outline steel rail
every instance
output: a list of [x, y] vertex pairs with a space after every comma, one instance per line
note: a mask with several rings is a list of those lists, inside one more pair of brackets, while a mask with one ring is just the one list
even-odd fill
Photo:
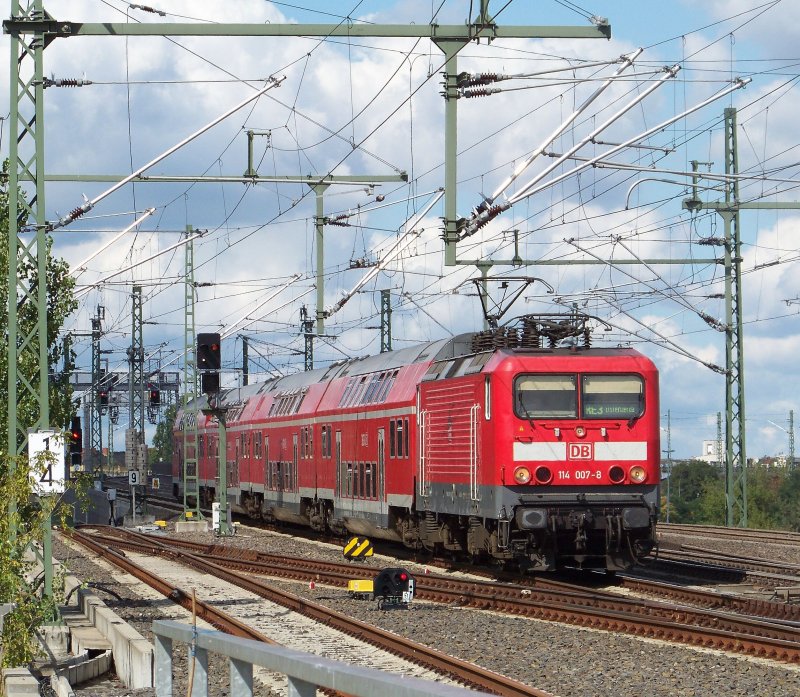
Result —
[[[193, 600], [191, 594], [146, 570], [115, 550], [98, 542], [91, 536], [76, 530], [67, 530], [61, 531], [69, 538], [90, 549], [101, 557], [117, 566], [191, 612]], [[227, 614], [200, 600], [194, 600], [196, 615], [221, 631], [236, 636], [271, 643], [275, 643], [267, 637]]]
[[660, 534], [671, 535], [685, 535], [720, 538], [730, 538], [740, 541], [754, 541], [786, 546], [795, 546], [800, 545], [800, 533], [790, 531], [736, 528], [730, 528], [721, 526], [680, 524], [676, 523], [659, 523], [658, 529]]
[[[569, 623], [628, 632], [640, 636], [653, 636], [752, 654], [790, 662], [800, 662], [800, 629], [793, 626], [723, 613], [618, 596], [610, 593], [587, 592], [581, 589], [550, 590], [454, 579], [435, 576], [420, 576], [416, 586], [417, 596], [422, 599]], [[334, 563], [316, 561], [288, 564], [283, 557], [267, 562], [261, 554], [219, 546], [202, 551], [204, 562], [219, 568], [235, 568], [242, 571], [306, 580], [310, 578], [332, 585], [346, 586], [355, 569]], [[180, 559], [182, 553], [176, 550], [175, 540], [161, 541], [125, 531], [134, 538], [141, 550]], [[374, 567], [365, 567], [374, 574]]]
[[765, 574], [780, 575], [787, 579], [797, 579], [800, 574], [800, 567], [793, 564], [727, 554], [704, 548], [682, 545], [680, 550], [663, 549], [659, 550], [659, 560], [703, 564], [743, 571], [755, 571]]
[[[172, 537], [160, 538], [172, 547], [190, 549], [222, 565], [230, 565], [241, 571], [258, 573], [305, 581], [323, 581], [332, 585], [344, 586], [357, 575], [370, 576], [375, 574], [375, 566], [330, 562], [305, 558], [292, 558], [230, 546], [193, 542]], [[691, 602], [708, 609], [727, 610], [752, 617], [788, 622], [800, 622], [800, 605], [722, 594], [623, 574], [619, 580], [624, 587], [676, 600]], [[417, 596], [429, 599], [428, 595], [444, 587], [460, 593], [471, 592], [477, 597], [515, 598], [529, 587], [560, 591], [564, 597], [579, 597], [586, 594], [586, 589], [582, 586], [553, 579], [540, 577], [512, 579], [510, 583], [499, 585], [494, 581], [459, 580], [437, 574], [417, 576]], [[126, 531], [126, 535], [135, 535], [138, 542], [118, 542], [143, 551], [148, 549], [152, 537]], [[622, 598], [617, 594], [603, 592], [601, 596], [618, 601]], [[120, 536], [99, 534], [100, 539], [120, 541]], [[593, 590], [594, 596], [601, 595], [599, 591]]]
[[[190, 567], [202, 573], [210, 574], [277, 604], [345, 633], [378, 646], [382, 649], [417, 664], [425, 666], [465, 683], [497, 694], [503, 697], [554, 697], [550, 694], [483, 668], [473, 663], [459, 659], [391, 632], [357, 620], [308, 600], [280, 590], [231, 570], [197, 555], [179, 551], [169, 545], [150, 537], [150, 552]], [[114, 540], [120, 545], [124, 541], [120, 537]], [[137, 533], [127, 533], [135, 537]], [[78, 541], [82, 542], [85, 534]]]

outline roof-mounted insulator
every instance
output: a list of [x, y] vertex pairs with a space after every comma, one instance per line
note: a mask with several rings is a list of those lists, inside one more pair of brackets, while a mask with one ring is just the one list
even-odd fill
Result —
[[81, 87], [93, 84], [91, 80], [68, 78], [61, 79], [47, 78], [43, 79], [43, 88], [54, 87]]

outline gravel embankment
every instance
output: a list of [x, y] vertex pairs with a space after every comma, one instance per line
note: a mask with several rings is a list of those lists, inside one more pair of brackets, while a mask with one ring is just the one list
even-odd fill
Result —
[[[781, 664], [581, 628], [454, 607], [415, 602], [408, 611], [379, 611], [373, 602], [349, 599], [342, 589], [280, 581], [274, 581], [277, 586], [314, 601], [492, 669], [562, 697], [696, 697], [719, 694], [800, 696], [800, 667]], [[126, 599], [121, 604], [109, 595], [103, 598], [124, 619], [132, 623], [146, 638], [151, 639], [150, 623], [155, 619], [176, 617], [163, 599], [155, 603], [143, 599], [155, 597], [137, 585], [120, 585], [109, 571], [57, 543], [56, 556], [67, 561], [70, 570], [84, 580], [106, 583]], [[189, 539], [248, 547], [273, 554], [342, 560], [340, 549], [247, 528], [234, 537], [221, 540], [210, 534], [185, 536]], [[106, 683], [81, 687], [76, 697], [150, 697], [152, 690], [131, 691]], [[225, 663], [211, 666], [210, 674], [220, 681], [228, 668]], [[186, 673], [185, 653], [176, 656], [176, 673]], [[372, 558], [371, 563], [377, 568], [396, 564], [385, 559]], [[185, 684], [176, 679], [174, 694], [185, 694]], [[216, 682], [210, 694], [225, 694], [222, 682]], [[191, 571], [187, 571], [184, 590], [191, 590]], [[264, 687], [258, 695], [271, 694]], [[421, 571], [408, 564], [413, 573]]]

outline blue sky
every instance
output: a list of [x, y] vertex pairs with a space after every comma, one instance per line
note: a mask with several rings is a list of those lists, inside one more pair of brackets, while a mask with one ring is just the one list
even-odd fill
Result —
[[[591, 15], [609, 19], [613, 40], [531, 40], [470, 44], [460, 54], [460, 70], [520, 75], [585, 62], [609, 62], [603, 67], [498, 83], [504, 93], [459, 101], [459, 214], [466, 216], [614, 69], [617, 57], [644, 48], [634, 67], [546, 149], [562, 153], [662, 75], [664, 66], [679, 64], [683, 70], [596, 138], [610, 143], [624, 141], [710, 97], [737, 76], [753, 78], [750, 84], [640, 142], [650, 148], [627, 149], [608, 159], [653, 168], [653, 174], [592, 168], [521, 201], [459, 248], [460, 258], [508, 259], [516, 228], [524, 258], [705, 257], [719, 251], [698, 242], [721, 235], [722, 221], [713, 213], [691, 216], [681, 208], [690, 161], [712, 162], [711, 173], [723, 172], [722, 109], [738, 108], [740, 169], [753, 177], [742, 184], [742, 200], [794, 201], [797, 175], [797, 3], [733, 0], [704, 2], [491, 2], [499, 24], [586, 26]], [[325, 307], [330, 307], [364, 275], [350, 268], [356, 258], [381, 259], [405, 225], [443, 182], [443, 106], [440, 91], [441, 53], [427, 41], [394, 40], [85, 38], [54, 41], [44, 54], [47, 75], [91, 79], [91, 88], [46, 90], [47, 172], [124, 174], [152, 159], [253, 92], [251, 87], [268, 75], [286, 76], [280, 87], [234, 114], [151, 170], [150, 174], [241, 174], [246, 166], [247, 130], [255, 130], [254, 153], [258, 174], [408, 174], [412, 180], [375, 189], [332, 187], [325, 195], [325, 212], [347, 214], [350, 226], [325, 228]], [[183, 340], [182, 249], [171, 250], [188, 224], [209, 232], [196, 242], [198, 331], [230, 331], [224, 354], [229, 384], [236, 384], [242, 332], [251, 336], [252, 373], [299, 369], [299, 307], [315, 308], [314, 198], [304, 185], [182, 184], [130, 185], [99, 203], [92, 213], [54, 234], [56, 252], [77, 266], [152, 206], [156, 213], [91, 261], [80, 275], [81, 306], [70, 328], [85, 332], [99, 304], [106, 308], [104, 347], [112, 369], [124, 370], [130, 323], [130, 285], [145, 287], [145, 342], [154, 362], [176, 369]], [[656, 360], [662, 375], [662, 417], [671, 414], [674, 457], [699, 455], [702, 441], [716, 438], [716, 414], [724, 408], [724, 380], [703, 364], [724, 365], [724, 338], [698, 315], [724, 319], [719, 265], [618, 269], [596, 266], [495, 267], [496, 274], [524, 273], [547, 280], [563, 303], [578, 303], [615, 327], [597, 337], [602, 343], [630, 343]], [[800, 419], [795, 352], [800, 333], [798, 295], [796, 211], [743, 213], [748, 456], [786, 453], [789, 409]], [[315, 347], [319, 364], [378, 351], [379, 289], [390, 288], [394, 297], [393, 332], [396, 347], [482, 327], [478, 301], [457, 288], [478, 274], [474, 266], [447, 267], [442, 258], [439, 203], [426, 216], [417, 239], [325, 324], [328, 338]], [[250, 0], [228, 3], [169, 0], [152, 6], [167, 13], [164, 19], [115, 1], [75, 1], [48, 8], [56, 18], [77, 21], [129, 21], [336, 22], [314, 10], [388, 23], [427, 23], [441, 2], [270, 3]], [[100, 194], [109, 184], [49, 184], [45, 199], [50, 220]], [[557, 310], [552, 298], [534, 285], [508, 315]], [[436, 17], [442, 23], [463, 24], [471, 3], [447, 1]], [[588, 144], [574, 156], [596, 157], [610, 146]], [[88, 344], [78, 346], [80, 366], [89, 367]], [[540, 157], [530, 170], [533, 175], [552, 160]], [[7, 154], [8, 126], [4, 121], [2, 146]], [[8, 75], [2, 75], [4, 100], [8, 101]]]

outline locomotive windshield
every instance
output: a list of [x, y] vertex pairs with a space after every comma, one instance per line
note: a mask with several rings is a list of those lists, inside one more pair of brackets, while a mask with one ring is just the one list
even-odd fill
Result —
[[579, 383], [577, 375], [560, 374], [534, 375], [529, 374], [516, 377], [514, 389], [515, 414], [524, 419], [549, 418], [578, 418], [579, 412], [582, 419], [630, 419], [642, 416], [644, 408], [644, 384], [642, 378], [636, 375], [582, 375]]
[[644, 407], [644, 385], [641, 377], [634, 375], [583, 375], [582, 380], [582, 414], [584, 418], [623, 418], [627, 419], [636, 418], [642, 415]]
[[516, 380], [515, 389], [515, 401], [517, 414], [523, 418], [577, 418], [577, 375], [550, 375], [529, 375], [521, 376]]

